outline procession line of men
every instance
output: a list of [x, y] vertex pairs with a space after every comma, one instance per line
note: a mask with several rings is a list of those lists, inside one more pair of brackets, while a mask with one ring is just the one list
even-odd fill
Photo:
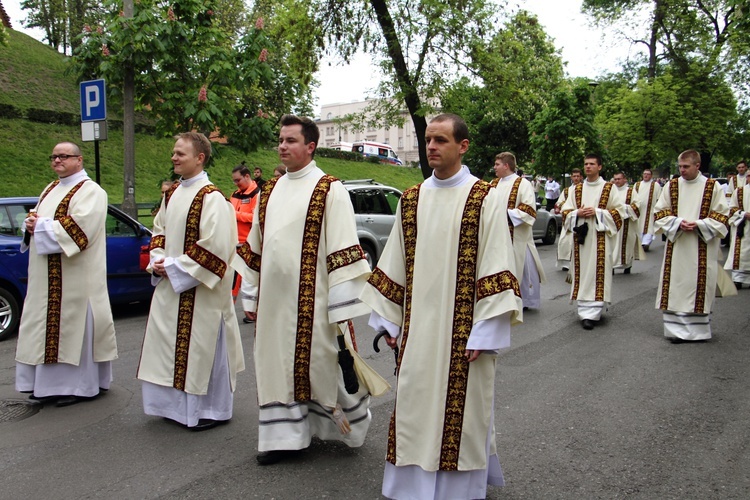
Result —
[[[338, 440], [352, 447], [362, 446], [370, 423], [370, 387], [361, 380], [355, 389], [345, 385], [338, 363], [338, 346], [356, 344], [351, 332], [340, 326], [355, 317], [370, 313], [369, 325], [386, 335], [388, 346], [398, 349], [396, 399], [389, 429], [382, 494], [390, 498], [484, 498], [488, 484], [504, 484], [495, 441], [494, 388], [497, 351], [509, 347], [511, 326], [522, 321], [524, 307], [540, 307], [539, 288], [545, 277], [531, 234], [537, 206], [530, 183], [517, 175], [514, 155], [497, 154], [493, 184], [475, 178], [460, 161], [470, 146], [467, 124], [458, 115], [442, 114], [432, 119], [426, 130], [427, 156], [434, 175], [404, 193], [398, 205], [395, 224], [377, 267], [371, 272], [357, 238], [352, 205], [343, 183], [319, 170], [314, 159], [320, 131], [312, 120], [287, 114], [281, 121], [278, 152], [288, 174], [265, 182], [256, 199], [246, 239], [237, 238], [237, 212], [204, 172], [212, 151], [207, 137], [193, 132], [178, 135], [171, 159], [181, 182], [168, 188], [155, 219], [148, 269], [155, 287], [136, 377], [141, 380], [144, 411], [201, 431], [230, 421], [237, 374], [246, 367], [232, 296], [234, 270], [243, 277], [242, 309], [257, 317], [254, 352], [259, 411], [258, 463], [273, 464], [310, 446], [312, 437]], [[23, 251], [30, 251], [29, 290], [24, 307], [17, 349], [17, 389], [64, 406], [97, 397], [112, 381], [111, 363], [117, 356], [114, 327], [107, 296], [104, 223], [107, 203], [106, 193], [86, 176], [79, 147], [67, 142], [56, 145], [50, 158], [58, 179], [44, 190], [35, 212], [25, 220]], [[657, 306], [664, 310], [665, 337], [692, 340], [710, 337], [709, 317], [718, 271], [718, 242], [732, 222], [734, 235], [744, 228], [750, 194], [738, 189], [731, 221], [720, 186], [700, 175], [698, 154], [688, 150], [679, 157], [681, 178], [669, 182], [654, 205], [656, 231], [668, 237]], [[651, 203], [655, 187], [641, 184], [629, 189], [618, 172], [616, 186], [601, 179], [602, 158], [589, 154], [584, 161], [585, 180], [563, 192], [564, 234], [571, 234], [570, 260], [572, 280], [571, 300], [576, 300], [584, 328], [591, 329], [611, 300], [612, 266], [632, 264], [633, 234], [648, 232], [636, 224]], [[697, 279], [673, 271], [672, 260], [695, 264]], [[246, 194], [252, 185], [239, 182], [250, 173], [236, 168], [238, 192]], [[736, 260], [748, 259], [743, 237], [736, 242]]]

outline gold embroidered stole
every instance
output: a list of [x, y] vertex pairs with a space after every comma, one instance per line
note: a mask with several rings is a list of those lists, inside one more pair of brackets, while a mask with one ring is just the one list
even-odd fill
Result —
[[[186, 380], [193, 319], [195, 307], [196, 286], [190, 289], [180, 293], [175, 348], [175, 356], [173, 386], [176, 390], [184, 391]], [[196, 243], [200, 238], [200, 222], [204, 201], [204, 197], [208, 194], [219, 190], [215, 185], [206, 185], [198, 191], [192, 202], [187, 215], [183, 251], [195, 259]], [[216, 269], [215, 265], [210, 267]]]
[[[478, 285], [476, 275], [481, 207], [492, 186], [483, 181], [477, 181], [471, 188], [462, 213], [459, 241], [455, 296], [453, 315], [450, 362], [439, 469], [445, 471], [458, 471], [458, 462], [468, 381], [469, 364], [464, 355], [473, 323], [473, 313]], [[407, 344], [410, 326], [414, 275], [414, 264], [418, 231], [417, 224], [417, 208], [420, 185], [406, 191], [402, 197], [402, 226], [405, 252], [406, 284], [404, 298], [404, 323], [398, 363], [399, 369]], [[520, 288], [514, 277], [508, 273], [500, 273], [487, 279], [487, 285], [497, 284], [496, 294], [504, 291], [501, 286], [512, 287], [520, 297]], [[395, 464], [396, 446], [395, 411], [391, 419], [386, 460]]]
[[[693, 313], [702, 314], [705, 304], [705, 295], [707, 284], [707, 244], [698, 236], [698, 259], [697, 280], [694, 309]], [[662, 287], [660, 305], [660, 309], [668, 311], [670, 285], [671, 279], [673, 251], [674, 243], [668, 239], [666, 245], [664, 261], [664, 272], [662, 280]], [[704, 188], [699, 219], [704, 219], [709, 216], [715, 180], [707, 179]], [[661, 213], [661, 217], [668, 215], [678, 217], [679, 187], [678, 178], [669, 181], [671, 213]]]
[[[318, 252], [327, 195], [331, 184], [337, 179], [325, 174], [317, 183], [312, 193], [308, 207], [302, 242], [298, 300], [298, 308], [294, 363], [294, 400], [299, 401], [307, 401], [311, 399], [310, 373], [310, 361], [313, 331]], [[260, 223], [265, 224], [265, 217]]]
[[[735, 240], [735, 244], [732, 269], [735, 270], [740, 270], [740, 265], [741, 245], [742, 239], [736, 235]], [[744, 210], [744, 187], [742, 188], [738, 188], [737, 193], [737, 197], [739, 210]]]
[[[53, 364], [58, 362], [61, 318], [62, 288], [62, 253], [47, 254], [48, 278], [48, 296], [44, 364]], [[71, 199], [88, 179], [84, 179], [74, 186], [65, 196], [55, 210], [54, 220], [59, 221], [81, 250], [85, 249], [88, 242], [86, 236], [68, 214]], [[38, 204], [60, 183], [57, 179], [42, 195]]]

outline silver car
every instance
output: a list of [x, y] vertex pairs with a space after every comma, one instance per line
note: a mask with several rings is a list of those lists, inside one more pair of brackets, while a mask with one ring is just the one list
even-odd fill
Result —
[[355, 215], [358, 236], [360, 244], [365, 252], [370, 266], [374, 268], [381, 255], [389, 236], [396, 217], [396, 209], [402, 193], [398, 189], [380, 184], [370, 179], [342, 181], [349, 192]]

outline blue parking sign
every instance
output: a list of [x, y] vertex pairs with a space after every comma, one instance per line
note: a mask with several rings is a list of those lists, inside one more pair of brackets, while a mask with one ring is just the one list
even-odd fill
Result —
[[106, 120], [106, 104], [105, 81], [103, 78], [98, 80], [85, 81], [80, 83], [80, 95], [81, 117], [81, 122], [98, 121]]

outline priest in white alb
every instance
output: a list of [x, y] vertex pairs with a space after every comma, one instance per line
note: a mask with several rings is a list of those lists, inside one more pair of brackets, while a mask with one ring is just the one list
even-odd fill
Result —
[[232, 418], [236, 374], [244, 369], [244, 357], [231, 293], [233, 277], [229, 264], [236, 252], [237, 232], [234, 209], [217, 187], [210, 182], [204, 168], [211, 156], [211, 144], [203, 134], [191, 132], [178, 135], [173, 149], [172, 160], [175, 172], [182, 179], [165, 194], [161, 207], [155, 218], [148, 270], [153, 273], [152, 283], [156, 286], [152, 300], [137, 375], [142, 382], [143, 407], [146, 414], [167, 418], [196, 431], [206, 430], [226, 423]]
[[355, 217], [348, 192], [341, 182], [323, 172], [313, 160], [320, 134], [316, 123], [308, 118], [286, 115], [281, 120], [278, 149], [280, 159], [287, 169], [286, 175], [267, 181], [262, 188], [249, 238], [239, 250], [232, 264], [243, 277], [243, 310], [257, 313], [254, 355], [259, 413], [257, 462], [262, 465], [269, 465], [285, 459], [308, 447], [313, 436], [326, 440], [338, 440], [351, 447], [363, 445], [371, 419], [369, 408], [370, 396], [366, 387], [360, 383], [359, 390], [351, 394], [345, 390], [342, 373], [337, 360], [339, 324], [371, 311], [358, 298], [371, 271], [357, 237]]
[[750, 286], [750, 224], [746, 221], [750, 220], [750, 184], [746, 184], [741, 188], [735, 190], [730, 201], [730, 218], [729, 223], [731, 230], [731, 243], [724, 269], [731, 271], [732, 280], [739, 289], [745, 286]]
[[665, 186], [655, 207], [655, 218], [656, 232], [666, 235], [666, 241], [660, 281], [657, 289], [656, 308], [663, 311], [664, 336], [674, 342], [706, 340], [711, 338], [710, 316], [716, 292], [718, 273], [723, 271], [719, 265], [720, 240], [728, 233], [729, 211], [724, 193], [719, 183], [702, 175], [700, 171], [700, 154], [694, 150], [687, 150], [678, 156], [680, 177], [669, 181]]
[[600, 156], [591, 153], [584, 158], [584, 171], [586, 178], [582, 184], [577, 185], [563, 207], [565, 229], [574, 233], [572, 263], [571, 301], [577, 301], [578, 315], [584, 329], [591, 331], [599, 320], [611, 301], [612, 277], [612, 255], [617, 233], [622, 226], [623, 204], [613, 184], [601, 178], [602, 161]]
[[65, 406], [94, 398], [111, 387], [112, 375], [111, 363], [117, 356], [115, 332], [107, 288], [106, 245], [105, 225], [107, 214], [107, 193], [89, 177], [83, 168], [83, 157], [78, 145], [63, 141], [54, 147], [50, 160], [58, 179], [47, 186], [40, 197], [35, 211], [26, 218], [21, 252], [29, 252], [28, 288], [20, 323], [16, 355], [16, 390], [31, 394], [30, 398]]
[[539, 309], [541, 305], [541, 284], [547, 280], [533, 239], [533, 226], [536, 219], [536, 208], [534, 191], [530, 182], [524, 178], [516, 174], [516, 160], [514, 155], [508, 151], [496, 155], [494, 167], [496, 178], [491, 183], [500, 193], [501, 204], [507, 207], [508, 226], [514, 249], [516, 272], [521, 282], [521, 291], [524, 309]]
[[617, 238], [613, 246], [613, 270], [622, 270], [624, 274], [630, 274], [633, 260], [644, 260], [645, 256], [640, 240], [639, 229], [640, 201], [634, 192], [634, 188], [628, 185], [627, 178], [623, 172], [617, 172], [612, 179], [623, 205], [622, 215], [623, 219], [622, 227], [617, 234]]
[[737, 163], [736, 167], [737, 175], [733, 178], [729, 180], [728, 185], [728, 190], [731, 195], [736, 189], [744, 187], [747, 183], [747, 171], [748, 169], [746, 160], [742, 160]]
[[642, 180], [635, 183], [634, 189], [640, 202], [640, 213], [638, 221], [642, 248], [647, 252], [652, 242], [655, 230], [654, 221], [655, 205], [660, 196], [662, 188], [660, 184], [653, 179], [653, 174], [651, 168], [645, 168], [642, 173]]
[[557, 251], [557, 265], [560, 270], [569, 272], [572, 255], [573, 239], [573, 233], [567, 230], [564, 223], [565, 222], [566, 214], [562, 212], [562, 208], [569, 196], [575, 192], [575, 186], [583, 181], [583, 177], [580, 169], [576, 168], [571, 170], [570, 178], [571, 180], [571, 185], [564, 189], [555, 207], [555, 212], [560, 213], [563, 224], [558, 238]]
[[399, 347], [396, 400], [389, 427], [382, 495], [395, 499], [485, 499], [488, 485], [504, 485], [495, 439], [494, 386], [498, 350], [510, 346], [510, 326], [522, 320], [522, 302], [507, 222], [507, 211], [497, 190], [473, 176], [460, 160], [469, 147], [468, 129], [462, 118], [446, 113], [433, 118], [426, 128], [427, 157], [434, 174], [423, 183], [405, 191], [400, 200], [395, 223], [382, 256], [361, 297], [373, 310], [369, 324], [378, 331], [387, 331], [386, 339], [390, 348]]

